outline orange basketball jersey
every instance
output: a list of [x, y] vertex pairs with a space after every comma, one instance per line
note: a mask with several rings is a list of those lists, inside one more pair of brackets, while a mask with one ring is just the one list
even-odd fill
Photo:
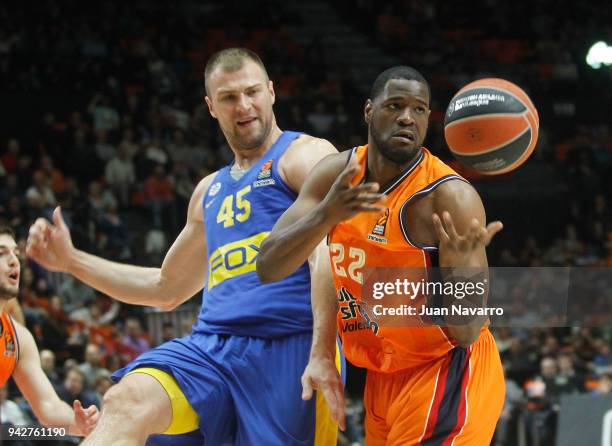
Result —
[[[445, 355], [455, 346], [446, 333], [446, 329], [435, 325], [403, 327], [378, 326], [368, 315], [368, 308], [363, 315], [364, 304], [361, 294], [364, 277], [363, 272], [375, 268], [423, 268], [425, 275], [427, 267], [436, 266], [437, 246], [420, 246], [410, 236], [402, 225], [401, 216], [404, 208], [418, 198], [432, 191], [439, 185], [451, 180], [464, 180], [459, 175], [423, 147], [413, 163], [385, 190], [387, 210], [382, 214], [363, 212], [335, 226], [329, 236], [330, 253], [335, 285], [340, 302], [337, 321], [345, 355], [355, 365], [381, 372], [392, 372], [427, 363]], [[365, 180], [368, 145], [355, 148], [350, 156], [356, 156], [362, 170], [353, 178], [353, 185]]]
[[18, 358], [19, 352], [15, 328], [9, 315], [5, 311], [0, 316], [0, 387], [4, 386], [14, 371]]

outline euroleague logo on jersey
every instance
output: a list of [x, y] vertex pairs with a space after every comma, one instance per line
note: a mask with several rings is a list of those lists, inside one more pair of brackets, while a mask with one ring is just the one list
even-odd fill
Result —
[[367, 239], [378, 243], [387, 244], [388, 240], [384, 237], [386, 229], [389, 216], [389, 209], [387, 208], [382, 216], [378, 219], [371, 232], [368, 236]]
[[16, 347], [13, 336], [12, 337], [11, 333], [7, 333], [5, 336], [5, 349], [4, 356], [15, 356], [16, 351]]
[[272, 172], [273, 160], [267, 160], [262, 166], [258, 174], [257, 179], [253, 184], [253, 187], [256, 188], [265, 186], [274, 185], [275, 183], [274, 178], [271, 178]]

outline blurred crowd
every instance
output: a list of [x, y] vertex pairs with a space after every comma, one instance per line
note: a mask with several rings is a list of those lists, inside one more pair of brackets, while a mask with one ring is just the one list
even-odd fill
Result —
[[[0, 123], [0, 218], [17, 231], [22, 254], [29, 224], [37, 217], [49, 217], [59, 204], [78, 247], [110, 259], [157, 266], [185, 220], [187, 202], [198, 179], [232, 160], [231, 153], [203, 101], [203, 66], [211, 52], [230, 46], [247, 46], [258, 52], [266, 64], [277, 93], [276, 113], [281, 128], [300, 130], [330, 139], [340, 150], [365, 142], [361, 108], [365, 94], [351, 83], [318, 38], [304, 45], [290, 30], [301, 20], [273, 1], [257, 6], [242, 2], [188, 2], [169, 13], [169, 6], [154, 2], [104, 2], [93, 12], [78, 1], [45, 1], [36, 7], [0, 5], [0, 87], [5, 113]], [[428, 146], [448, 160], [443, 138], [444, 104], [461, 85], [475, 78], [493, 74], [513, 80], [527, 89], [541, 113], [541, 137], [534, 157], [553, 170], [565, 195], [564, 221], [541, 221], [533, 233], [547, 232], [549, 241], [530, 234], [511, 234], [515, 244], [491, 248], [492, 264], [500, 266], [612, 266], [612, 137], [609, 120], [612, 104], [612, 77], [588, 71], [580, 59], [594, 27], [608, 23], [595, 2], [570, 4], [573, 9], [560, 12], [547, 0], [538, 1], [529, 17], [530, 27], [516, 26], [527, 15], [520, 5], [485, 0], [476, 14], [473, 2], [434, 2], [407, 0], [390, 3], [364, 0], [333, 4], [356, 32], [366, 32], [381, 51], [395, 54], [421, 70], [431, 82], [434, 98]], [[23, 257], [20, 300], [29, 326], [39, 346], [43, 368], [64, 400], [98, 404], [111, 383], [109, 374], [155, 344], [142, 309], [121, 305], [66, 275], [51, 274]], [[521, 428], [532, 445], [552, 444], [560, 395], [579, 392], [612, 393], [612, 329], [609, 323], [590, 328], [494, 329], [507, 375], [507, 398], [495, 445], [515, 445]], [[33, 415], [13, 387], [0, 391], [2, 421], [19, 424]], [[342, 444], [361, 444], [363, 439], [361, 395], [349, 397], [349, 425]], [[189, 327], [166, 325], [162, 339], [184, 334]], [[554, 20], [579, 17], [584, 26], [561, 27]], [[477, 188], [487, 188], [487, 182], [473, 176]], [[600, 112], [591, 108], [594, 93]]]

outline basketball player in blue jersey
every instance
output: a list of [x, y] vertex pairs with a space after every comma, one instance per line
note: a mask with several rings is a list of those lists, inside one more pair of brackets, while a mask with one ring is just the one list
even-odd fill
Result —
[[[159, 307], [168, 310], [180, 305], [204, 287], [201, 312], [191, 335], [156, 347], [113, 375], [120, 382], [105, 395], [100, 423], [83, 445], [131, 445], [152, 444], [263, 446], [336, 445], [337, 427], [329, 413], [337, 420], [343, 408], [340, 378], [322, 378], [310, 366], [306, 376], [314, 384], [325, 381], [335, 383], [335, 395], [325, 395], [337, 404], [327, 407], [321, 394], [315, 399], [301, 400], [300, 376], [308, 362], [312, 335], [311, 292], [333, 292], [318, 275], [329, 275], [329, 264], [324, 257], [313, 258], [284, 281], [263, 285], [256, 275], [256, 259], [261, 243], [286, 209], [294, 202], [309, 171], [321, 159], [337, 150], [327, 141], [278, 128], [272, 108], [275, 98], [273, 86], [259, 57], [249, 50], [236, 48], [220, 51], [209, 60], [205, 69], [206, 101], [212, 116], [216, 118], [236, 158], [232, 164], [204, 178], [196, 187], [189, 205], [186, 225], [166, 255], [161, 268], [147, 268], [111, 262], [76, 249], [58, 207], [53, 214], [53, 223], [39, 218], [31, 228], [27, 248], [28, 255], [49, 270], [67, 272], [104, 293], [126, 303]], [[318, 251], [325, 257], [326, 248]]]

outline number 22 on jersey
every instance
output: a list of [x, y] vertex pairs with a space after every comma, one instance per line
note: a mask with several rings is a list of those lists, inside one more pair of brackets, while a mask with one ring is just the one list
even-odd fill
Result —
[[348, 252], [348, 257], [350, 261], [346, 269], [341, 265], [344, 261], [345, 257], [345, 248], [343, 244], [337, 243], [332, 243], [330, 246], [331, 259], [334, 271], [338, 277], [347, 277], [347, 273], [350, 278], [358, 283], [363, 284], [363, 275], [361, 270], [365, 264], [366, 258], [365, 250], [355, 247], [349, 247]]
[[249, 219], [251, 212], [251, 202], [244, 198], [244, 196], [251, 191], [251, 185], [249, 185], [235, 193], [235, 204], [234, 201], [234, 194], [225, 197], [219, 209], [216, 220], [218, 224], [222, 224], [225, 229], [234, 225], [236, 220], [241, 223], [246, 221]]

